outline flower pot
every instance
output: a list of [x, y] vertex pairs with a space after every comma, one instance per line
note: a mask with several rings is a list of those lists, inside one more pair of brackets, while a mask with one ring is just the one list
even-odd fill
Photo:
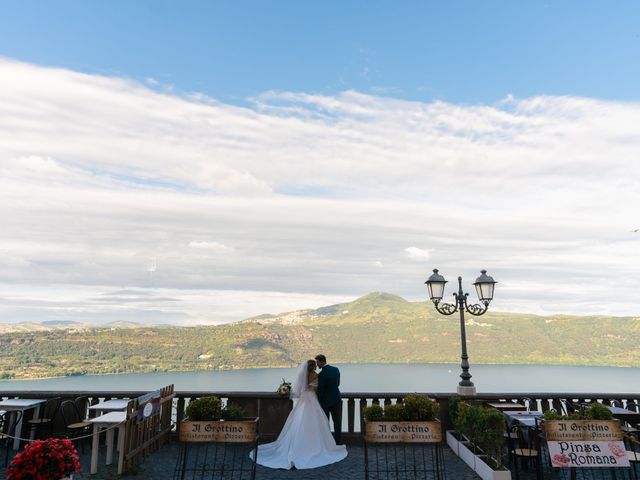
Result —
[[511, 480], [511, 472], [508, 470], [493, 470], [485, 461], [487, 457], [485, 455], [476, 456], [475, 467], [475, 472], [484, 480]]

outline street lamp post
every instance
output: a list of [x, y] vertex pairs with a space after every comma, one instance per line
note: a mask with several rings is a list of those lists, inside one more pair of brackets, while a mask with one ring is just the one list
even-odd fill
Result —
[[474, 316], [483, 315], [488, 309], [489, 304], [493, 298], [495, 282], [491, 276], [486, 275], [486, 270], [482, 270], [480, 275], [474, 283], [479, 300], [482, 303], [469, 305], [467, 301], [468, 293], [464, 293], [462, 289], [462, 277], [458, 277], [459, 292], [453, 294], [455, 299], [455, 304], [441, 303], [447, 281], [438, 273], [438, 269], [434, 269], [432, 274], [426, 282], [430, 298], [433, 302], [437, 311], [444, 315], [452, 315], [459, 310], [460, 316], [461, 346], [461, 363], [462, 373], [460, 374], [461, 380], [458, 385], [457, 392], [461, 395], [475, 395], [476, 391], [469, 372], [469, 366], [466, 342], [465, 320], [464, 315], [465, 311]]

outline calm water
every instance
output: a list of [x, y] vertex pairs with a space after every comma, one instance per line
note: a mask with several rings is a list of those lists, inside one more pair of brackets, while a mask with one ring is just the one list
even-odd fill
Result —
[[[175, 384], [177, 390], [252, 391], [275, 391], [282, 378], [292, 380], [295, 368], [285, 369], [256, 369], [204, 372], [151, 373], [70, 377], [29, 381], [0, 381], [0, 390], [77, 390], [132, 391], [152, 390], [171, 383]], [[577, 392], [640, 393], [640, 368], [514, 365], [472, 365], [470, 371], [478, 392]], [[370, 364], [366, 365], [337, 365], [341, 370], [341, 391], [346, 392], [454, 392], [459, 379], [460, 367], [456, 364]]]

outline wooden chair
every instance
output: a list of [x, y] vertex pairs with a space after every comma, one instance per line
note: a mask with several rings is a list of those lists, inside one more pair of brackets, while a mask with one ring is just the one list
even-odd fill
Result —
[[31, 431], [35, 432], [35, 438], [42, 438], [43, 432], [46, 432], [48, 437], [53, 435], [53, 426], [58, 412], [61, 399], [59, 396], [48, 400], [41, 409], [39, 418], [35, 419], [31, 419], [27, 422], [30, 426]]
[[4, 447], [6, 452], [4, 465], [8, 466], [9, 454], [13, 444], [13, 436], [21, 436], [21, 432], [16, 432], [16, 428], [22, 417], [23, 413], [22, 411], [17, 411], [15, 412], [5, 412], [0, 415], [0, 446]]
[[536, 429], [528, 429], [522, 428], [516, 421], [513, 426], [509, 430], [509, 436], [507, 437], [509, 453], [509, 459], [508, 464], [510, 469], [514, 474], [516, 480], [519, 480], [519, 473], [520, 465], [526, 470], [529, 465], [534, 466], [536, 473], [536, 479], [542, 479], [540, 456], [540, 447], [539, 432], [536, 421]]

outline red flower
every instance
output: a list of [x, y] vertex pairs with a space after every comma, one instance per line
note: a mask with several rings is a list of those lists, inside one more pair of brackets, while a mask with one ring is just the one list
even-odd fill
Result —
[[81, 470], [77, 451], [70, 440], [64, 439], [49, 438], [44, 440], [38, 440], [25, 446], [24, 450], [16, 455], [6, 470], [7, 480], [59, 480]]

